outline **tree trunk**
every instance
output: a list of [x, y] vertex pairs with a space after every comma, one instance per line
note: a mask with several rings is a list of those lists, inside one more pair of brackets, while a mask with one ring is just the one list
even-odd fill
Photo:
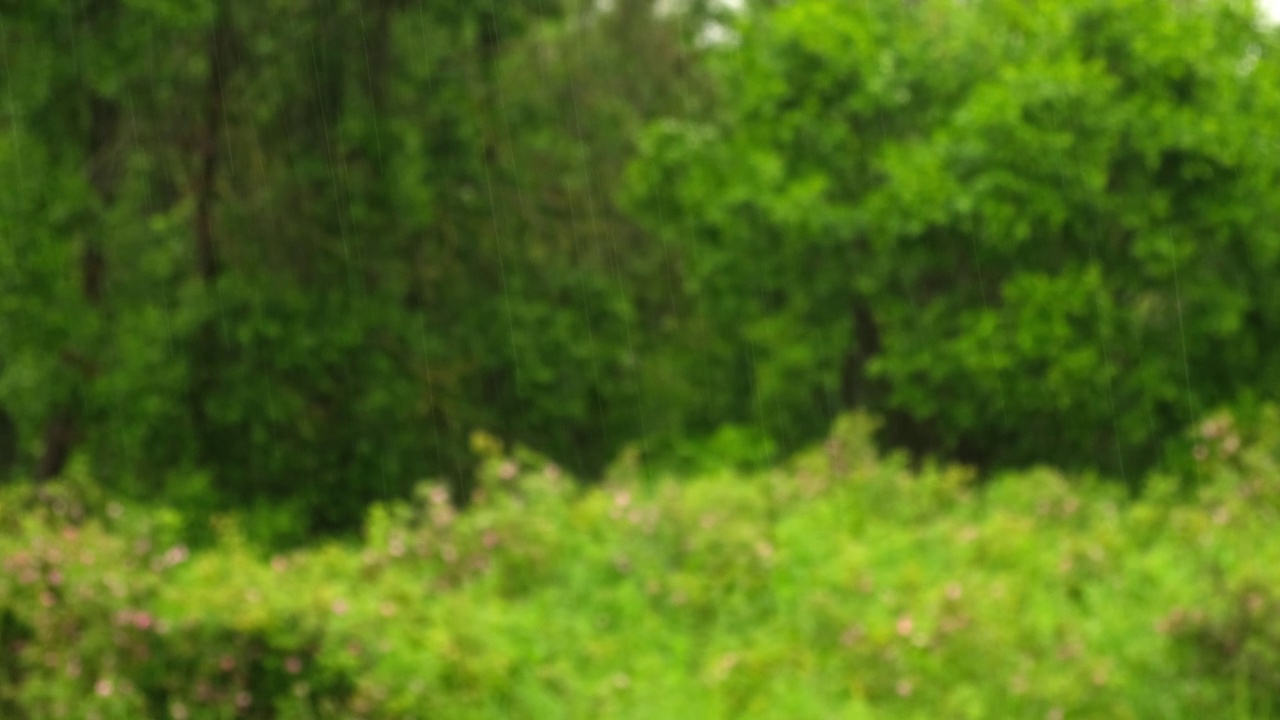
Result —
[[868, 405], [873, 399], [873, 382], [867, 372], [867, 363], [881, 352], [881, 340], [876, 322], [869, 306], [864, 299], [860, 298], [854, 301], [851, 313], [854, 325], [854, 344], [846, 354], [841, 376], [841, 399], [846, 409]]
[[208, 53], [209, 73], [206, 86], [204, 126], [200, 148], [200, 169], [196, 190], [195, 239], [197, 275], [206, 283], [213, 281], [220, 272], [220, 261], [213, 226], [213, 210], [216, 199], [216, 183], [219, 166], [219, 138], [223, 130], [224, 102], [224, 88], [227, 77], [227, 63], [232, 30], [225, 6], [219, 2], [213, 28], [210, 34]]
[[[88, 181], [99, 202], [92, 221], [93, 226], [87, 235], [81, 258], [81, 291], [91, 307], [96, 309], [102, 302], [106, 282], [107, 266], [104, 248], [106, 225], [103, 221], [115, 199], [119, 170], [117, 151], [120, 121], [120, 106], [115, 100], [91, 91], [88, 98], [87, 167]], [[44, 428], [42, 454], [37, 463], [36, 478], [43, 481], [61, 474], [80, 436], [79, 398], [83, 397], [83, 387], [92, 378], [89, 366], [72, 365], [78, 370], [70, 400], [55, 410]], [[94, 6], [86, 22], [91, 25], [115, 11], [115, 2], [105, 2]]]

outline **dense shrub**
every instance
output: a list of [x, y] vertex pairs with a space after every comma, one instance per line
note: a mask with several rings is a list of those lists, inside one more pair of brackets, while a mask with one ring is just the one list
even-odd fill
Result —
[[584, 492], [553, 463], [479, 435], [472, 442], [483, 458], [473, 504], [459, 511], [443, 486], [425, 485], [412, 501], [375, 506], [358, 545], [331, 544], [270, 557], [244, 541], [232, 519], [217, 519], [218, 544], [189, 554], [177, 539], [180, 517], [104, 498], [78, 475], [59, 485], [8, 487], [0, 498], [0, 712], [5, 718], [820, 717], [1040, 717], [1044, 718], [1265, 717], [1280, 699], [1280, 626], [1275, 625], [1280, 424], [1269, 411], [1246, 425], [1220, 415], [1197, 427], [1199, 488], [1158, 476], [1136, 501], [1104, 483], [1043, 469], [997, 478], [979, 487], [972, 471], [957, 467], [910, 468], [904, 457], [874, 452], [869, 419], [846, 417], [826, 442], [777, 468], [748, 475], [713, 469], [694, 479], [615, 480]]

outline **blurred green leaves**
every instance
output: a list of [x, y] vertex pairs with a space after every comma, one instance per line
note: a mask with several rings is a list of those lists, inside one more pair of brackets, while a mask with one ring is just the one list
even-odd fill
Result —
[[1196, 426], [1199, 488], [1153, 479], [1151, 492], [1132, 498], [1111, 483], [1046, 469], [1000, 475], [977, 487], [972, 470], [948, 465], [910, 470], [904, 457], [882, 457], [873, 450], [874, 421], [863, 415], [843, 416], [826, 441], [775, 467], [745, 474], [726, 467], [654, 481], [617, 481], [583, 491], [535, 453], [478, 435], [483, 491], [460, 513], [440, 485], [423, 485], [413, 500], [376, 505], [367, 515], [362, 539], [271, 555], [246, 540], [238, 519], [218, 519], [216, 544], [193, 551], [178, 541], [183, 519], [160, 507], [118, 501], [76, 470], [58, 484], [7, 486], [0, 494], [0, 707], [16, 718], [98, 713], [103, 717], [404, 717], [430, 713], [458, 717], [650, 717], [655, 708], [705, 717], [898, 717], [1007, 715], [1105, 717], [1211, 714], [1231, 706], [1238, 717], [1264, 717], [1274, 704], [1277, 645], [1273, 606], [1279, 427], [1273, 407], [1245, 416], [1215, 412]]
[[716, 118], [696, 126], [652, 125], [630, 170], [628, 202], [650, 229], [677, 246], [730, 355], [746, 359], [731, 372], [752, 390], [730, 412], [765, 424], [784, 444], [811, 434], [852, 397], [886, 415], [889, 441], [987, 464], [1055, 463], [1131, 475], [1158, 460], [1164, 444], [1205, 407], [1232, 400], [1268, 368], [1265, 338], [1276, 335], [1269, 289], [1280, 204], [1258, 189], [1280, 178], [1280, 156], [1258, 141], [1274, 132], [1279, 99], [1273, 39], [1241, 3], [1086, 2], [1021, 4], [936, 2], [863, 6], [812, 0], [787, 5], [747, 22], [740, 47], [717, 58], [723, 92]]

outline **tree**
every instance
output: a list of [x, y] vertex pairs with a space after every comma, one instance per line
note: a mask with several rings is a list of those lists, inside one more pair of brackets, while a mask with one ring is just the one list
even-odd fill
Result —
[[1273, 132], [1280, 96], [1274, 83], [1277, 45], [1245, 2], [1077, 1], [1067, 3], [949, 2], [870, 4], [804, 0], [756, 17], [744, 25], [740, 48], [724, 53], [718, 67], [725, 102], [714, 122], [654, 124], [631, 171], [630, 206], [649, 228], [678, 245], [706, 310], [742, 360], [734, 381], [750, 391], [734, 411], [763, 423], [788, 443], [816, 434], [835, 407], [860, 404], [887, 415], [889, 440], [986, 464], [1052, 462], [1130, 476], [1158, 459], [1163, 442], [1209, 407], [1229, 401], [1265, 374], [1276, 323], [1268, 278], [1276, 272], [1280, 202], [1273, 191], [1280, 166], [1276, 146], [1258, 142]]

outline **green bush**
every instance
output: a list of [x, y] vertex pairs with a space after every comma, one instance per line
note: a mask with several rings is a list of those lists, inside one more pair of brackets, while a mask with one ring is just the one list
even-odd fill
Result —
[[177, 540], [185, 521], [173, 513], [105, 498], [80, 472], [61, 485], [6, 487], [0, 495], [0, 714], [9, 719], [47, 718], [784, 717], [1090, 717], [1268, 717], [1280, 701], [1280, 628], [1275, 621], [1280, 545], [1273, 532], [1280, 507], [1280, 414], [1265, 409], [1248, 422], [1217, 414], [1196, 428], [1198, 486], [1154, 476], [1142, 497], [1131, 499], [1112, 484], [1041, 469], [977, 481], [969, 468], [929, 466], [913, 470], [904, 455], [878, 456], [872, 445], [875, 423], [860, 415], [841, 419], [827, 441], [778, 467], [750, 474], [723, 468], [692, 478], [613, 479], [585, 491], [548, 460], [481, 435], [472, 439], [481, 460], [473, 503], [460, 511], [442, 485], [423, 485], [412, 500], [374, 506], [359, 544], [333, 543], [273, 556], [247, 542], [234, 519], [218, 519], [214, 546], [190, 553]]

